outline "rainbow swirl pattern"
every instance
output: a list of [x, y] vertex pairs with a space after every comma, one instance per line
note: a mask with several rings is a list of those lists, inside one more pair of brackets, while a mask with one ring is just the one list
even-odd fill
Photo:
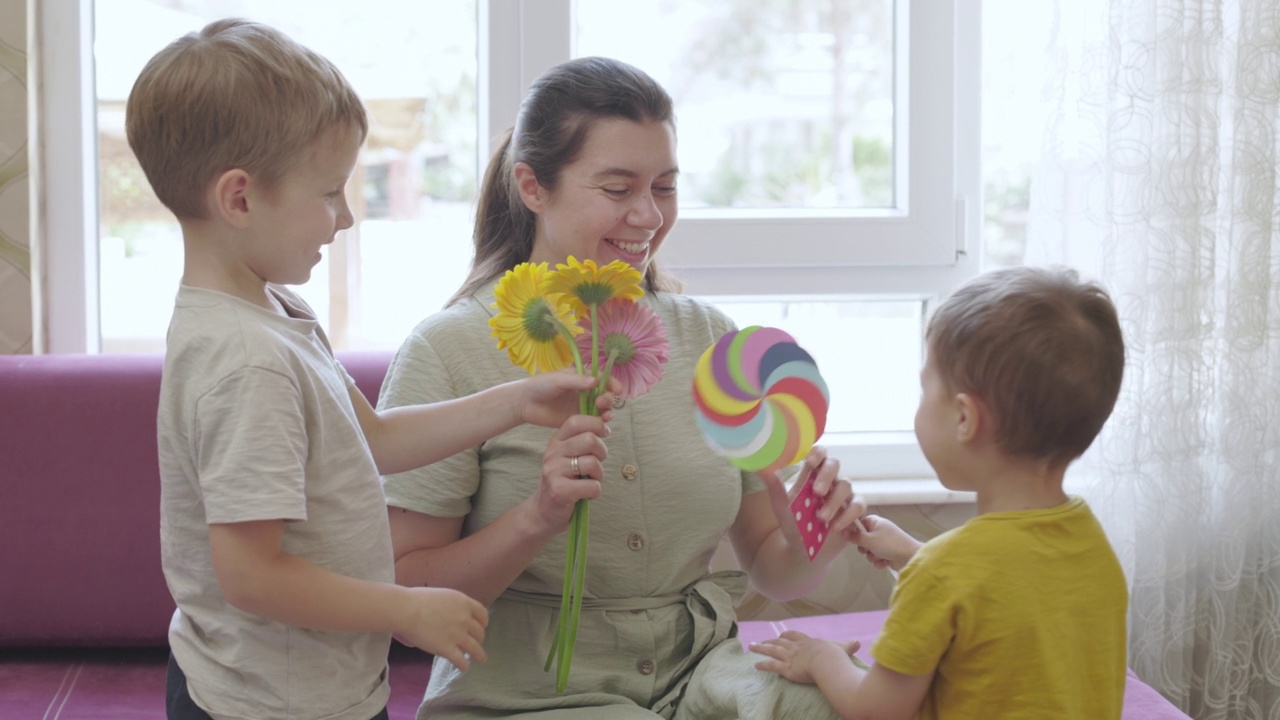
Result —
[[812, 356], [800, 347], [788, 333], [773, 327], [752, 326], [727, 333], [704, 352], [696, 365], [693, 384], [696, 422], [708, 445], [739, 468], [750, 471], [773, 471], [803, 459], [824, 431], [829, 402], [829, 393]]

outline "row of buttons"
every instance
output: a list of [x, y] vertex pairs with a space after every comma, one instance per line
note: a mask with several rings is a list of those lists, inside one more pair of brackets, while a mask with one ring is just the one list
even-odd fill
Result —
[[[646, 676], [655, 673], [656, 664], [650, 659], [641, 659], [636, 662], [636, 668], [639, 673]], [[628, 547], [635, 552], [644, 548], [644, 537], [637, 533], [630, 533], [627, 538]], [[621, 468], [621, 475], [625, 480], [632, 481], [638, 479], [638, 466], [628, 463]], [[622, 408], [626, 402], [621, 398], [617, 396], [612, 403], [613, 408], [618, 409]], [[643, 611], [633, 610], [632, 613], [638, 613]]]

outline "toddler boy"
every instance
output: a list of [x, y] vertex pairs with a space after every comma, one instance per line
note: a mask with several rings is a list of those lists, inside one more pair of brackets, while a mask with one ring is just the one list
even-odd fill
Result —
[[1126, 673], [1126, 583], [1116, 556], [1086, 502], [1063, 492], [1065, 468], [1088, 448], [1114, 408], [1121, 384], [1126, 353], [1116, 312], [1105, 290], [1069, 270], [1016, 267], [984, 273], [947, 297], [930, 319], [915, 431], [922, 450], [945, 488], [976, 492], [977, 517], [923, 545], [886, 519], [868, 515], [848, 536], [875, 565], [901, 570], [882, 632], [871, 650], [876, 662], [868, 672], [855, 667], [842, 646], [793, 631], [751, 648], [769, 657], [756, 666], [818, 687], [844, 718], [1066, 718], [1119, 719]]

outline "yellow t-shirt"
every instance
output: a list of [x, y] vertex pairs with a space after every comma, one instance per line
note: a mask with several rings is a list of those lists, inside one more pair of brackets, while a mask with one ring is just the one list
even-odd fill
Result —
[[920, 713], [920, 720], [961, 718], [1120, 719], [1126, 674], [1126, 584], [1120, 565], [1096, 518], [1082, 499], [1073, 497], [1065, 504], [1045, 510], [987, 513], [926, 543], [902, 571], [891, 599], [889, 616], [871, 651], [877, 662], [904, 675], [923, 675], [937, 671]]

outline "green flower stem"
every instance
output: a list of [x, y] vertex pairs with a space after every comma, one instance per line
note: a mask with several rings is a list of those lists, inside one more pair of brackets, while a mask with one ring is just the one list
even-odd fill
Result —
[[[556, 630], [544, 667], [544, 672], [549, 671], [553, 662], [556, 666], [557, 694], [566, 689], [580, 617], [585, 581], [586, 547], [588, 532], [589, 504], [587, 500], [578, 500], [569, 523], [564, 582]], [[568, 342], [573, 355], [576, 371], [581, 375], [587, 374], [583, 359], [573, 336], [563, 324], [556, 321], [558, 329]], [[594, 388], [579, 393], [580, 413], [594, 416], [598, 414], [595, 403], [599, 390]], [[597, 374], [598, 342], [597, 335], [598, 319], [592, 306], [593, 336], [592, 375]]]
[[602, 373], [599, 377], [599, 381], [593, 392], [597, 394], [605, 392], [609, 380], [611, 376], [612, 368], [617, 357], [617, 350], [610, 352]]
[[564, 641], [560, 650], [560, 658], [557, 669], [557, 694], [562, 692], [566, 689], [579, 624], [585, 583], [586, 543], [589, 521], [589, 501], [584, 499], [576, 502], [574, 516], [579, 518], [574, 531], [579, 536], [575, 544], [575, 558], [574, 563], [575, 587], [571, 600], [572, 607]]
[[598, 379], [600, 377], [599, 372], [600, 370], [598, 361], [599, 357], [599, 326], [597, 309], [596, 305], [590, 305], [590, 316], [592, 328], [592, 348], [591, 360], [593, 372]]
[[[556, 320], [556, 324], [558, 329], [568, 342], [574, 359], [576, 371], [580, 375], [586, 375], [582, 358], [573, 335], [563, 324]], [[589, 405], [588, 398], [588, 393], [584, 391], [579, 393], [579, 399], [580, 413], [587, 415], [596, 415], [593, 404]]]
[[570, 615], [570, 601], [575, 570], [574, 563], [577, 553], [576, 545], [578, 536], [577, 531], [579, 517], [576, 506], [571, 518], [568, 531], [565, 570], [560, 610], [553, 642], [544, 665], [544, 672], [549, 671], [553, 661], [559, 657], [559, 652], [564, 643], [564, 634]]

